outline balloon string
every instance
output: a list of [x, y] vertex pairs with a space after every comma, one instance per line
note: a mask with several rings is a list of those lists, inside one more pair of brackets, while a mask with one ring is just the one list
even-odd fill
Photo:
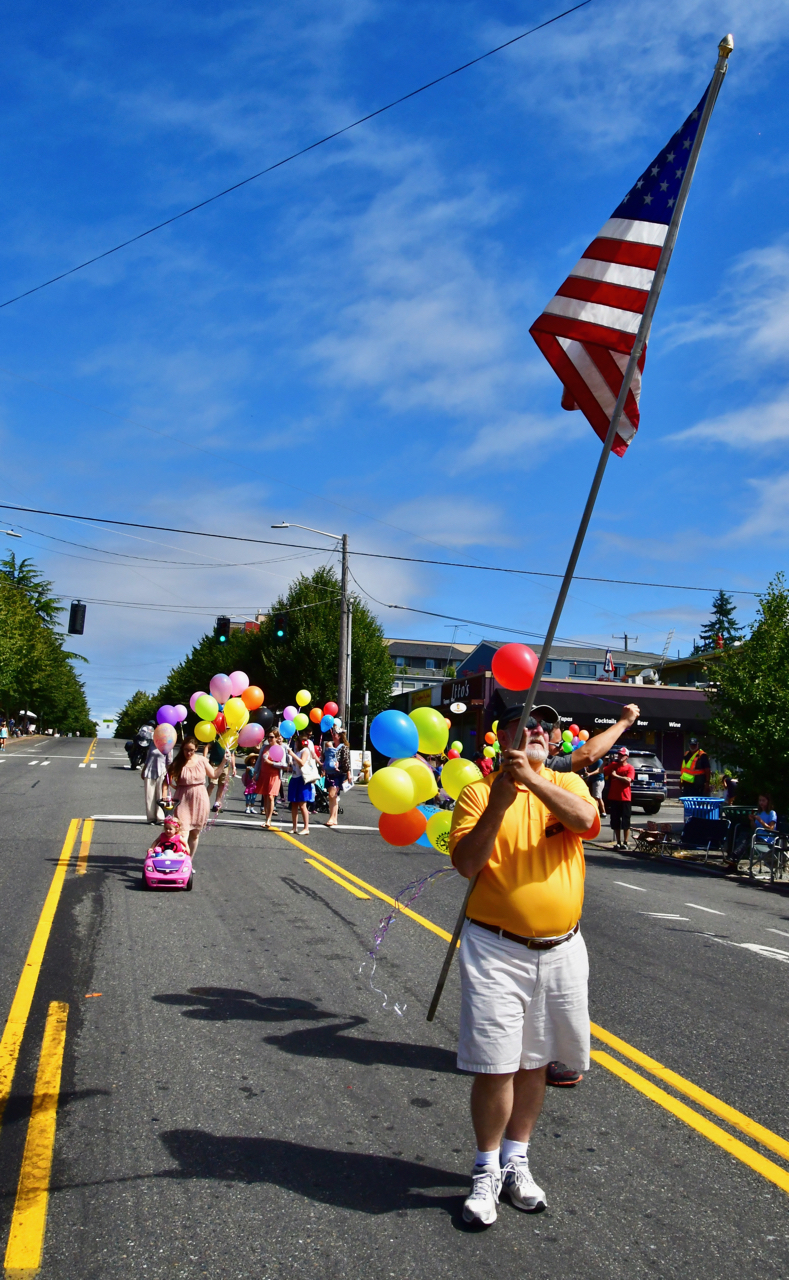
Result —
[[[431, 882], [443, 876], [458, 874], [454, 867], [445, 865], [407, 884], [395, 897], [395, 906], [379, 922], [372, 939], [372, 945], [360, 967], [359, 973], [363, 974], [369, 964], [368, 982], [371, 991], [383, 997], [382, 1009], [388, 1008], [388, 996], [386, 992], [374, 985], [373, 979], [376, 972], [380, 948], [392, 923], [403, 908], [409, 907], [424, 891]], [[402, 1017], [407, 1007], [395, 1001], [392, 1006], [397, 1014]]]

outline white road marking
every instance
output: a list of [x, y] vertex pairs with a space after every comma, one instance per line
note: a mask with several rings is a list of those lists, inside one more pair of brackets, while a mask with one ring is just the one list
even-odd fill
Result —
[[726, 916], [723, 912], [693, 903], [685, 902], [683, 905], [709, 913], [713, 914], [717, 914], [721, 916]]
[[738, 943], [725, 939], [720, 938], [712, 934], [704, 934], [710, 939], [724, 945], [745, 949], [760, 955], [777, 960], [780, 962], [789, 964], [789, 952], [784, 950], [756, 943]]
[[775, 928], [767, 927], [766, 931], [772, 932], [781, 936], [789, 938], [789, 932]]
[[638, 913], [655, 918], [682, 921], [688, 922], [690, 918], [682, 917], [676, 914], [651, 912], [639, 911]]
[[29, 762], [29, 767], [39, 764], [39, 760], [32, 760], [30, 761]]
[[632, 889], [643, 892], [647, 891], [645, 888], [638, 886], [633, 885], [626, 882], [615, 881], [614, 884], [622, 887], [626, 887]]
[[90, 768], [94, 769], [97, 768], [97, 764], [93, 763], [90, 763]]
[[45, 760], [41, 761], [41, 767], [44, 767], [50, 764], [50, 760]]
[[83, 768], [86, 767], [84, 760], [83, 762], [78, 765], [79, 768]]

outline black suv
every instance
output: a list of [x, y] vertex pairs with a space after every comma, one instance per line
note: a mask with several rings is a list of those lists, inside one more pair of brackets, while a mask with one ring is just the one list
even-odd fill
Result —
[[[661, 761], [654, 753], [648, 750], [629, 749], [628, 761], [635, 769], [635, 778], [631, 784], [632, 802], [642, 807], [645, 814], [652, 815], [658, 813], [661, 805], [667, 798], [666, 781], [666, 774]], [[605, 758], [605, 765], [612, 763], [617, 757], [616, 749]], [[607, 789], [603, 796], [607, 796]]]

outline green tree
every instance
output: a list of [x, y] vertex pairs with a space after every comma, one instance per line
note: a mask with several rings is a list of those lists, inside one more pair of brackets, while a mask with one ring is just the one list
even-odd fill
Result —
[[739, 645], [723, 651], [715, 665], [716, 691], [710, 696], [713, 707], [710, 731], [717, 744], [716, 751], [722, 761], [734, 768], [741, 781], [739, 793], [745, 801], [754, 801], [761, 790], [772, 794], [777, 810], [789, 813], [789, 594], [783, 574], [778, 574], [759, 601], [759, 611], [748, 638]]
[[116, 724], [115, 738], [129, 738], [134, 736], [143, 723], [156, 723], [156, 711], [161, 702], [156, 695], [138, 689], [128, 700], [119, 714]]
[[53, 628], [58, 624], [58, 619], [63, 609], [51, 594], [53, 583], [42, 578], [31, 558], [25, 558], [17, 562], [14, 552], [10, 552], [0, 560], [0, 573], [27, 596], [41, 620]]
[[[173, 669], [152, 700], [154, 709], [163, 703], [188, 703], [195, 690], [208, 690], [211, 677], [219, 671], [243, 670], [264, 692], [266, 705], [277, 713], [294, 700], [297, 690], [307, 687], [317, 705], [337, 698], [340, 615], [340, 581], [333, 569], [323, 566], [310, 575], [302, 575], [272, 605], [268, 617], [257, 631], [233, 630], [227, 643], [219, 645], [211, 635], [204, 635], [182, 662]], [[383, 642], [383, 628], [359, 596], [353, 596], [351, 708], [351, 721], [359, 723], [363, 715], [364, 691], [369, 690], [369, 716], [373, 716], [390, 704], [394, 665]], [[286, 642], [278, 642], [273, 630], [276, 614], [287, 613], [288, 631]], [[122, 736], [120, 719], [116, 736]], [[189, 725], [194, 725], [194, 715], [190, 713]]]
[[51, 728], [90, 735], [95, 733], [96, 727], [91, 718], [83, 686], [76, 674], [63, 647], [63, 638], [41, 616], [25, 589], [13, 585], [8, 574], [0, 573], [0, 708], [5, 717], [18, 719], [22, 710], [35, 712], [39, 729]]
[[699, 645], [694, 647], [694, 652], [706, 652], [717, 649], [718, 636], [722, 637], [724, 647], [728, 648], [742, 637], [743, 630], [735, 621], [736, 608], [730, 595], [721, 589], [713, 599], [712, 613], [708, 622], [701, 628]]

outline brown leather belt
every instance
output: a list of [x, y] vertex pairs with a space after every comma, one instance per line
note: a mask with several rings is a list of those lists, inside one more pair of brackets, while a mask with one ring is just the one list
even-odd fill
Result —
[[530, 949], [543, 951], [550, 950], [572, 938], [579, 931], [580, 922], [576, 923], [573, 929], [562, 937], [550, 939], [531, 937], [525, 937], [470, 917], [466, 917], [469, 922], [496, 935], [513, 941], [525, 946]]

